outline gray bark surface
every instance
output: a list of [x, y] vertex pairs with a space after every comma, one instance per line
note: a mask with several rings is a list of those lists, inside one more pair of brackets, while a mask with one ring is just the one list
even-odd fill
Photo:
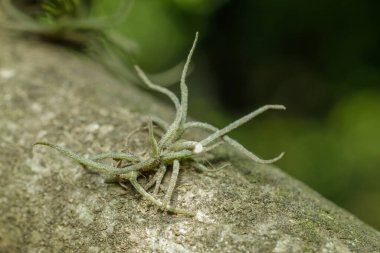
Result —
[[[273, 167], [256, 164], [241, 157], [227, 148], [218, 151], [214, 156], [229, 160], [233, 166], [212, 174], [199, 174], [189, 167], [182, 167], [173, 202], [176, 206], [196, 211], [198, 215], [194, 218], [162, 212], [145, 200], [132, 188], [126, 190], [115, 184], [106, 184], [100, 176], [89, 173], [76, 163], [54, 151], [45, 147], [31, 147], [35, 141], [44, 140], [62, 145], [81, 154], [91, 155], [107, 151], [120, 151], [125, 148], [125, 138], [129, 132], [142, 124], [141, 117], [149, 113], [157, 114], [169, 120], [173, 115], [172, 109], [133, 86], [121, 83], [113, 78], [99, 66], [87, 59], [63, 49], [42, 42], [11, 35], [0, 30], [0, 242], [0, 252], [268, 252], [380, 252], [380, 234], [376, 231], [306, 186]], [[146, 133], [140, 133], [131, 144], [132, 148], [138, 149], [147, 145]]]

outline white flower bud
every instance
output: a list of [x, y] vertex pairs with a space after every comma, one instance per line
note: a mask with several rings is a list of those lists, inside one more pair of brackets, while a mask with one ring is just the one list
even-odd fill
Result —
[[197, 143], [194, 148], [193, 151], [193, 153], [198, 154], [202, 152], [203, 150], [203, 145], [201, 143]]

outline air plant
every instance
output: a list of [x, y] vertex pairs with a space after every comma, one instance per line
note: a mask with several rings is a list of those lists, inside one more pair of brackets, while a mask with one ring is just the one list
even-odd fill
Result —
[[129, 9], [131, 1], [123, 1], [118, 12], [111, 16], [101, 17], [92, 17], [91, 12], [92, 0], [42, 0], [36, 1], [31, 8], [27, 8], [27, 10], [22, 10], [14, 5], [11, 0], [2, 0], [2, 5], [6, 13], [11, 20], [2, 26], [14, 30], [39, 35], [42, 37], [57, 41], [61, 41], [71, 45], [84, 46], [98, 38], [106, 39], [119, 46], [126, 49], [126, 44], [119, 37], [108, 31], [114, 26], [122, 22]]
[[[272, 159], [266, 160], [260, 158], [245, 148], [239, 143], [233, 139], [227, 136], [228, 133], [262, 113], [270, 109], [285, 109], [284, 105], [265, 105], [254, 111], [220, 129], [217, 128], [207, 123], [195, 121], [187, 121], [188, 101], [188, 88], [185, 81], [186, 74], [198, 39], [198, 34], [196, 34], [195, 40], [188, 56], [182, 72], [180, 83], [181, 94], [180, 99], [172, 92], [166, 88], [155, 84], [151, 82], [142, 70], [137, 66], [134, 67], [138, 75], [149, 88], [165, 95], [171, 100], [174, 105], [176, 112], [173, 122], [169, 123], [156, 116], [150, 117], [148, 121], [148, 133], [150, 145], [150, 152], [143, 155], [139, 155], [126, 152], [112, 152], [100, 154], [89, 158], [86, 158], [75, 153], [64, 147], [46, 142], [40, 141], [34, 144], [48, 146], [58, 151], [64, 155], [100, 174], [113, 177], [124, 189], [128, 182], [146, 199], [163, 210], [175, 213], [193, 216], [195, 213], [191, 211], [175, 207], [171, 203], [171, 198], [177, 182], [178, 175], [182, 165], [186, 163], [190, 165], [198, 171], [205, 172], [211, 172], [217, 170], [208, 168], [197, 159], [222, 143], [227, 143], [254, 161], [260, 163], [273, 163], [280, 159], [284, 153]], [[211, 132], [208, 136], [200, 140], [190, 140], [184, 138], [184, 133], [193, 128], [197, 128], [206, 130]], [[162, 188], [162, 182], [164, 177], [168, 170], [171, 170], [171, 176], [164, 198], [160, 199], [156, 196]], [[143, 188], [138, 180], [139, 177], [152, 173], [153, 171], [154, 175]], [[164, 133], [159, 136], [159, 140], [156, 140], [153, 125], [161, 129]], [[118, 162], [116, 166], [101, 162], [103, 160], [109, 158], [113, 159]], [[149, 190], [154, 186], [152, 193]]]

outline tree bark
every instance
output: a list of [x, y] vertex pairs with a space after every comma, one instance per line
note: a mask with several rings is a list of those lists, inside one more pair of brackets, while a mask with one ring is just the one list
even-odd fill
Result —
[[[175, 190], [174, 205], [195, 211], [198, 215], [194, 218], [164, 213], [140, 197], [132, 188], [126, 190], [115, 184], [106, 184], [100, 176], [88, 173], [78, 164], [45, 147], [31, 147], [35, 141], [44, 140], [63, 145], [79, 153], [91, 155], [107, 151], [120, 151], [125, 148], [125, 139], [128, 133], [141, 125], [141, 116], [148, 114], [157, 114], [169, 120], [174, 115], [172, 109], [132, 85], [122, 83], [114, 79], [97, 64], [82, 56], [61, 48], [35, 40], [13, 35], [5, 31], [0, 31], [0, 197], [0, 252], [380, 252], [380, 233], [322, 197], [308, 187], [273, 167], [252, 163], [227, 148], [215, 154], [227, 160], [233, 165], [213, 174], [198, 174], [190, 167], [181, 167], [179, 180]], [[140, 133], [131, 144], [131, 148], [148, 146], [146, 134]]]

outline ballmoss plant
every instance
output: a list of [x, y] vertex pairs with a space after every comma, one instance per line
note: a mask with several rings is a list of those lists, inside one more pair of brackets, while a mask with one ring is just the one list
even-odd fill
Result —
[[93, 0], [41, 0], [29, 1], [1, 0], [0, 5], [9, 19], [0, 23], [0, 27], [25, 34], [36, 36], [46, 41], [60, 44], [86, 54], [99, 61], [114, 74], [127, 81], [136, 83], [138, 80], [133, 70], [134, 55], [138, 48], [137, 44], [116, 31], [115, 27], [122, 25], [133, 5], [134, 0], [121, 0], [116, 12], [109, 15], [103, 16], [94, 13], [95, 5], [100, 3]]
[[[224, 141], [242, 153], [258, 163], [272, 163], [280, 159], [284, 153], [270, 160], [265, 160], [261, 159], [246, 149], [236, 141], [226, 135], [227, 133], [243, 124], [269, 109], [285, 109], [284, 105], [265, 105], [241, 118], [220, 129], [206, 123], [195, 121], [187, 121], [188, 99], [188, 90], [185, 79], [191, 58], [198, 38], [198, 34], [196, 34], [195, 39], [182, 72], [180, 83], [181, 96], [179, 100], [175, 94], [166, 88], [152, 83], [138, 66], [135, 66], [137, 73], [144, 83], [151, 89], [165, 95], [173, 102], [176, 112], [174, 120], [169, 124], [157, 116], [150, 117], [148, 121], [148, 129], [151, 152], [141, 155], [137, 155], [126, 152], [111, 152], [101, 154], [88, 158], [79, 155], [61, 146], [42, 141], [35, 143], [35, 145], [44, 145], [52, 148], [83, 165], [91, 170], [109, 177], [116, 181], [124, 188], [126, 188], [126, 183], [130, 182], [135, 189], [145, 198], [163, 210], [174, 213], [194, 216], [194, 212], [175, 207], [170, 204], [172, 195], [176, 184], [181, 164], [185, 163], [189, 164], [198, 171], [205, 172], [215, 171], [217, 169], [209, 169], [197, 159], [205, 153], [213, 149]], [[204, 129], [212, 133], [200, 141], [188, 140], [183, 137], [184, 133], [192, 128], [197, 128]], [[162, 186], [162, 181], [168, 169], [172, 170], [170, 180], [164, 197], [160, 200], [157, 195]], [[155, 173], [144, 187], [139, 183], [138, 178], [153, 172]], [[158, 141], [156, 140], [153, 128], [153, 123], [163, 131]], [[108, 158], [114, 159], [118, 163], [115, 165], [99, 162]], [[152, 193], [148, 191], [154, 186]]]
[[3, 25], [6, 28], [32, 34], [38, 35], [44, 38], [78, 47], [85, 47], [94, 41], [104, 40], [127, 51], [131, 50], [127, 46], [126, 40], [121, 40], [120, 36], [117, 36], [109, 30], [123, 21], [129, 10], [132, 1], [122, 1], [118, 9], [119, 11], [111, 16], [99, 17], [92, 16], [91, 11], [93, 4], [93, 0], [37, 0], [28, 5], [27, 3], [15, 5], [12, 0], [2, 0], [1, 3], [7, 16], [13, 21]]
[[[114, 28], [123, 24], [125, 21], [134, 4], [135, 0], [121, 0], [116, 11], [105, 16], [99, 16], [94, 10], [101, 1], [91, 0], [36, 0], [32, 1], [18, 0], [0, 0], [0, 5], [4, 10], [9, 19], [7, 22], [0, 22], [0, 28], [8, 29], [26, 34], [33, 35], [48, 41], [60, 44], [74, 49], [78, 52], [85, 53], [101, 63], [115, 76], [130, 83], [140, 84], [139, 79], [135, 74], [133, 67], [136, 60], [135, 57], [139, 47], [137, 43], [124, 36]], [[176, 83], [179, 78], [175, 73], [184, 64], [180, 63], [175, 66], [165, 71], [158, 73], [150, 77], [162, 82], [166, 86]]]

